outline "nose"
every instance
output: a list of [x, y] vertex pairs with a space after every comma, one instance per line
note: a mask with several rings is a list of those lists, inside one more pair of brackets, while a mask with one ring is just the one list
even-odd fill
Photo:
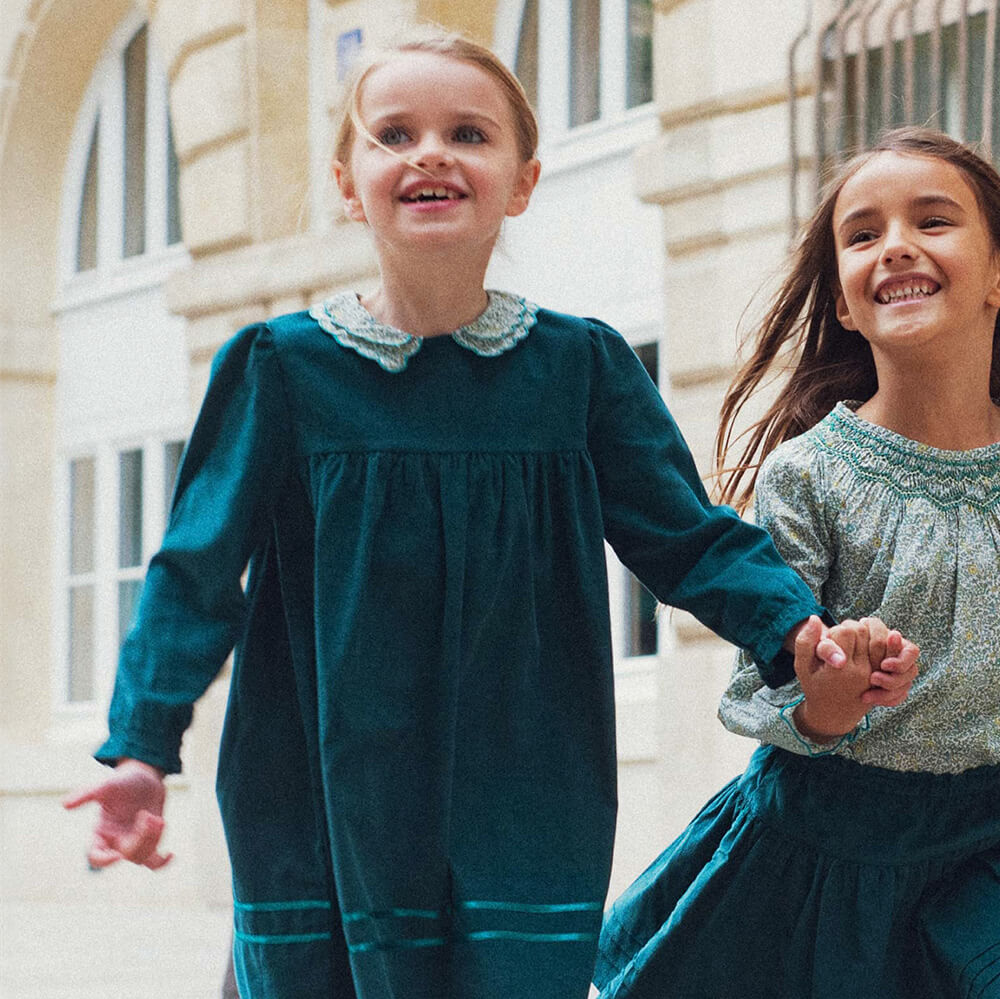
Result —
[[882, 261], [887, 264], [901, 260], [913, 260], [917, 252], [908, 227], [902, 224], [890, 224], [887, 229], [882, 251]]
[[414, 154], [412, 161], [417, 167], [424, 169], [430, 169], [446, 167], [454, 163], [454, 158], [445, 141], [437, 133], [427, 132], [422, 138]]

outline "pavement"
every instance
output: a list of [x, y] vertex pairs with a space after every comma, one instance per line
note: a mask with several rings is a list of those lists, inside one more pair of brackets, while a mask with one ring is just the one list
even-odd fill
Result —
[[0, 999], [219, 999], [228, 955], [231, 923], [230, 909], [212, 909], [197, 903], [158, 908], [148, 905], [114, 905], [0, 900]]
[[196, 905], [156, 909], [147, 905], [119, 906], [0, 901], [0, 999], [220, 999], [229, 946], [231, 919], [230, 910], [211, 909]]

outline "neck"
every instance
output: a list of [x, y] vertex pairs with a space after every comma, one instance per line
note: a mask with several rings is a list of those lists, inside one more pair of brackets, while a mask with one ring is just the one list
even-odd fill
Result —
[[439, 256], [429, 251], [421, 260], [419, 268], [396, 266], [391, 254], [380, 253], [380, 284], [374, 292], [362, 298], [362, 303], [374, 317], [381, 322], [419, 337], [431, 337], [450, 333], [476, 319], [486, 307], [489, 298], [484, 289], [487, 260], [466, 259], [456, 261], [453, 255]]
[[879, 388], [875, 395], [858, 409], [858, 414], [873, 423], [930, 446], [947, 450], [968, 450], [1000, 442], [1000, 410], [989, 397], [988, 366], [977, 373], [954, 371], [901, 372], [895, 367], [887, 371], [877, 363]]

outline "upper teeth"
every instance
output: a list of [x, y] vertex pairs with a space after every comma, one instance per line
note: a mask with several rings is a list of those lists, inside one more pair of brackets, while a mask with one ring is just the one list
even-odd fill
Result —
[[936, 289], [933, 284], [926, 282], [921, 282], [885, 289], [879, 292], [877, 298], [880, 303], [888, 303], [910, 297], [932, 295]]
[[443, 187], [437, 187], [433, 188], [427, 187], [418, 190], [408, 195], [408, 200], [416, 200], [424, 198], [435, 198], [439, 199], [448, 198], [456, 198], [458, 195]]

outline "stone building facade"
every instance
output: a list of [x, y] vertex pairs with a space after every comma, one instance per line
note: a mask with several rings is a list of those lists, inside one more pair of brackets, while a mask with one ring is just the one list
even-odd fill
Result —
[[[658, 381], [705, 472], [722, 390], [734, 368], [738, 328], [760, 312], [790, 242], [796, 216], [808, 211], [815, 192], [817, 154], [836, 157], [839, 124], [865, 112], [837, 73], [881, 38], [947, 38], [950, 29], [996, 35], [995, 3], [910, 3], [914, 20], [899, 27], [879, 0], [232, 0], [5, 0], [0, 27], [0, 877], [7, 897], [50, 898], [69, 889], [104, 898], [127, 884], [132, 896], [225, 905], [228, 885], [212, 790], [217, 734], [225, 697], [225, 672], [201, 706], [185, 747], [186, 773], [172, 782], [170, 842], [179, 860], [156, 881], [113, 870], [96, 883], [79, 863], [90, 817], [56, 815], [59, 795], [97, 774], [87, 755], [100, 739], [117, 644], [161, 529], [173, 470], [217, 348], [245, 322], [303, 307], [334, 290], [372, 285], [376, 262], [363, 230], [339, 221], [328, 175], [331, 109], [352, 50], [422, 20], [460, 29], [491, 46], [526, 78], [541, 118], [543, 175], [530, 212], [509, 224], [489, 279], [557, 309], [599, 316], [623, 330]], [[730, 651], [682, 613], [651, 614], [649, 600], [612, 560], [620, 742], [621, 816], [613, 892], [624, 886], [724, 779], [738, 771], [752, 747], [720, 730], [714, 707], [729, 670]], [[950, 69], [939, 89], [946, 104], [964, 86]], [[983, 44], [982, 57], [992, 74], [995, 44]], [[977, 125], [988, 140], [990, 114]]]

